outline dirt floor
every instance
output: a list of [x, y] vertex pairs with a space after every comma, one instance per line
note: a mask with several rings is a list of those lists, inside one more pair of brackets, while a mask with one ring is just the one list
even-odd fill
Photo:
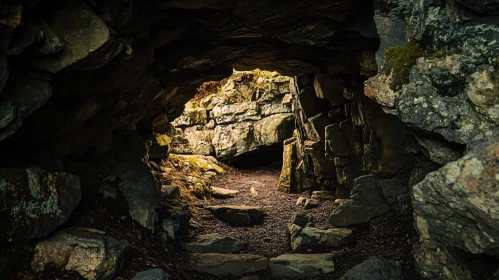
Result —
[[[220, 233], [236, 237], [249, 243], [243, 252], [273, 257], [290, 251], [285, 243], [287, 222], [294, 213], [303, 213], [314, 216], [316, 227], [328, 228], [327, 218], [334, 206], [333, 201], [325, 201], [316, 209], [304, 210], [302, 206], [296, 206], [296, 200], [301, 195], [278, 192], [276, 188], [280, 171], [279, 163], [264, 167], [244, 169], [227, 168], [228, 172], [213, 181], [212, 185], [241, 191], [235, 198], [198, 200], [192, 206], [193, 220], [202, 227], [191, 230], [191, 234]], [[173, 279], [182, 280], [242, 279], [230, 277], [219, 278], [194, 272], [190, 269], [186, 254], [178, 244], [173, 244], [143, 229], [127, 215], [126, 205], [119, 205], [110, 200], [102, 200], [96, 201], [92, 199], [83, 200], [65, 227], [89, 227], [101, 230], [116, 238], [128, 240], [132, 246], [128, 267], [116, 278], [123, 280], [131, 279], [138, 272], [154, 267], [161, 267], [171, 274]], [[338, 279], [349, 269], [372, 256], [379, 256], [402, 262], [407, 279], [413, 279], [412, 254], [412, 237], [415, 235], [411, 216], [385, 215], [368, 223], [354, 227], [355, 242], [325, 252], [334, 252], [336, 272], [316, 279]], [[217, 220], [203, 207], [224, 204], [263, 206], [267, 215], [262, 224], [250, 227], [233, 227]], [[76, 273], [64, 272], [49, 269], [43, 273], [25, 278], [23, 274], [16, 273], [8, 275], [7, 279], [83, 279]], [[273, 279], [268, 272], [258, 276], [258, 279]], [[250, 192], [252, 186], [259, 195], [252, 196]], [[92, 181], [87, 179], [86, 184], [92, 185]], [[95, 184], [100, 184], [97, 179]]]

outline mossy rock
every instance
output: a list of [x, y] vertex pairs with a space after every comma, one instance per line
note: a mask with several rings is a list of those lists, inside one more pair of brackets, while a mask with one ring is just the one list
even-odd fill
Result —
[[383, 73], [387, 75], [392, 74], [392, 81], [390, 87], [396, 91], [401, 89], [403, 84], [407, 84], [409, 81], [409, 75], [412, 68], [416, 63], [418, 58], [427, 55], [427, 51], [417, 42], [410, 42], [403, 46], [399, 46], [388, 48], [385, 52], [385, 63], [383, 67]]

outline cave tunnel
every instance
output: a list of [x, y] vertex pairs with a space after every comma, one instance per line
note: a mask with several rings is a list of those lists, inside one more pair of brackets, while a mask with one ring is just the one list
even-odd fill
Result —
[[167, 0], [136, 1], [130, 0], [11, 0], [0, 4], [0, 279], [424, 279], [493, 280], [499, 278], [499, 268], [498, 110], [499, 5], [497, 1], [459, 0], [412, 1], [396, 0], [293, 0], [289, 1]]

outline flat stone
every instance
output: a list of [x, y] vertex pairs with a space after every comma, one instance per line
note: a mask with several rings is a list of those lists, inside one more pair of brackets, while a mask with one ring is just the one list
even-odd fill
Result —
[[155, 268], [137, 273], [132, 280], [168, 280], [172, 279], [171, 275], [170, 275], [160, 268]]
[[247, 254], [229, 254], [207, 253], [202, 254], [198, 253], [192, 253], [188, 255], [193, 269], [197, 271], [218, 276], [238, 276], [246, 274], [250, 274], [264, 271], [268, 269], [269, 262], [267, 258], [262, 256]]
[[301, 227], [312, 226], [314, 225], [314, 220], [313, 216], [309, 216], [300, 214], [294, 214], [291, 218], [288, 223], [288, 227], [294, 224], [295, 225], [297, 225]]
[[259, 207], [245, 206], [225, 205], [220, 206], [215, 206], [207, 207], [214, 215], [217, 218], [232, 225], [239, 226], [248, 226], [260, 223], [264, 220], [264, 213], [263, 209]]
[[319, 207], [320, 203], [316, 200], [312, 199], [307, 199], [304, 206], [305, 209], [311, 209]]
[[356, 266], [343, 275], [339, 280], [400, 280], [404, 279], [402, 268], [400, 262], [386, 260], [382, 258], [378, 257], [371, 257], [366, 261]]
[[276, 278], [285, 278], [294, 279], [315, 277], [334, 272], [335, 267], [333, 261], [334, 255], [330, 254], [285, 254], [287, 255], [282, 255], [275, 258], [271, 258], [269, 263], [272, 276]]
[[307, 199], [306, 197], [301, 196], [297, 199], [296, 206], [301, 205], [302, 205], [302, 206], [306, 203]]
[[216, 198], [232, 198], [236, 196], [239, 192], [240, 191], [228, 189], [217, 187], [211, 187], [211, 194]]
[[215, 234], [210, 234], [202, 235], [194, 237], [190, 242], [182, 243], [182, 247], [189, 252], [194, 253], [235, 253], [239, 252], [243, 248], [243, 244], [236, 239], [232, 237], [214, 233]]
[[353, 236], [352, 234], [352, 230], [343, 228], [336, 228], [324, 230], [311, 227], [303, 227], [293, 224], [288, 227], [289, 244], [294, 252], [304, 252], [322, 250], [326, 248], [332, 248], [337, 247], [352, 241]]
[[52, 268], [77, 271], [80, 275], [86, 279], [112, 279], [125, 268], [125, 264], [129, 253], [129, 243], [125, 240], [117, 240], [112, 237], [99, 234], [94, 230], [79, 230], [67, 229], [58, 232], [47, 239], [41, 241], [36, 244], [34, 257], [31, 265], [34, 271], [40, 272], [50, 267]]

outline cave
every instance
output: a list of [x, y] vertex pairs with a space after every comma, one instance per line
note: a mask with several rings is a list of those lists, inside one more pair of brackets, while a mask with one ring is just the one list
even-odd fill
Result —
[[0, 3], [0, 261], [0, 279], [394, 279], [492, 280], [499, 278], [499, 151], [499, 75], [499, 5], [497, 1], [459, 0], [408, 1], [400, 0], [294, 0], [288, 1], [164, 0], [139, 1], [127, 0], [13, 0]]

